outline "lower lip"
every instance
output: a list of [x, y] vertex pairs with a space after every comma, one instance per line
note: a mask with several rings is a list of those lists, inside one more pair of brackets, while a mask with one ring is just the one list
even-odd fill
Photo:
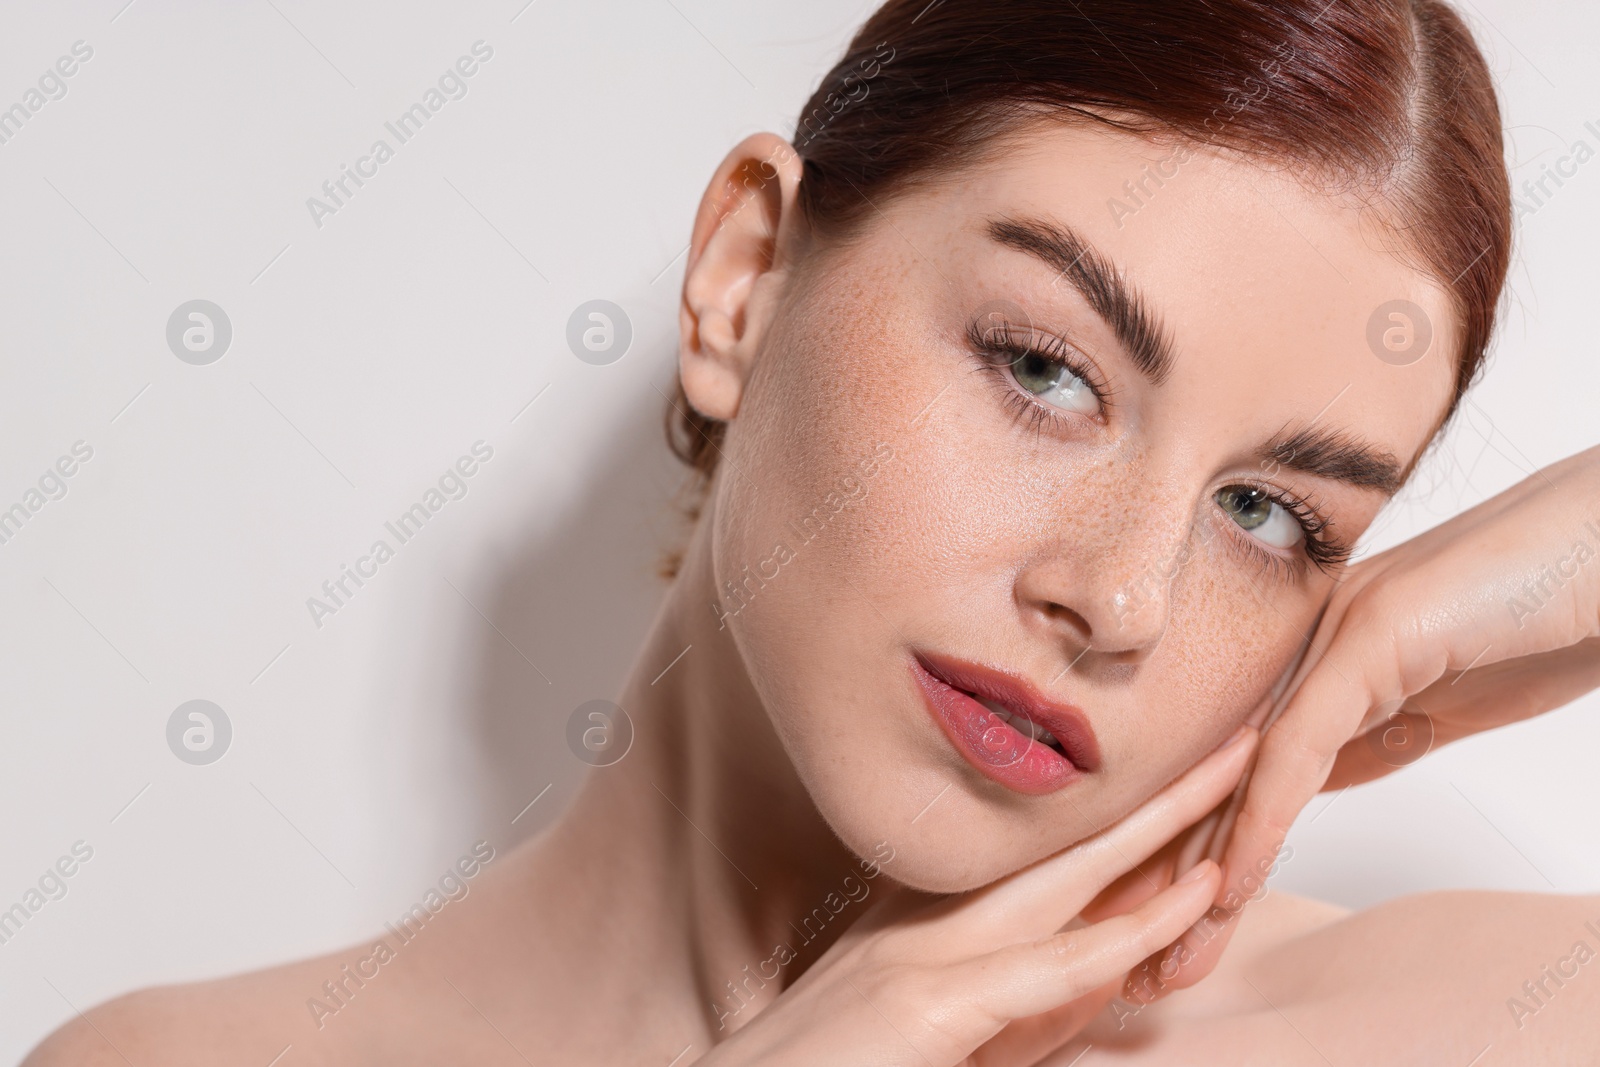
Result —
[[954, 746], [974, 768], [992, 780], [1015, 791], [1035, 795], [1052, 793], [1084, 777], [1084, 772], [1063, 755], [1044, 744], [1028, 738], [973, 697], [933, 676], [916, 658], [912, 657], [912, 671], [933, 713]]

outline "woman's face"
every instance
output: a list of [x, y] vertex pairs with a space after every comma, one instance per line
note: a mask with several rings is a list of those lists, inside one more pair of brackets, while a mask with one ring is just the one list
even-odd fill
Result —
[[[970, 889], [1054, 852], [1110, 824], [1221, 742], [1258, 706], [1302, 646], [1335, 579], [1336, 561], [1371, 522], [1447, 406], [1457, 333], [1442, 289], [1400, 259], [1370, 210], [1261, 166], [1094, 128], [1043, 126], [975, 166], [875, 205], [859, 238], [820, 250], [760, 281], [770, 299], [750, 301], [752, 349], [713, 494], [711, 549], [720, 602], [709, 607], [731, 633], [785, 748], [825, 819], [861, 855], [883, 840], [895, 847], [894, 877], [928, 891]], [[1374, 313], [1397, 299], [1421, 307], [1432, 325], [1432, 343], [1419, 359], [1368, 342]], [[1377, 316], [1392, 348], [1426, 325]]]

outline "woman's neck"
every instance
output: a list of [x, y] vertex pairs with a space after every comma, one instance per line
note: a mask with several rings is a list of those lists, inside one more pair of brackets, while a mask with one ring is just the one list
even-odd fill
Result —
[[[825, 901], [839, 901], [841, 881], [860, 868], [818, 813], [781, 744], [727, 629], [720, 628], [714, 593], [707, 516], [697, 526], [680, 570], [619, 697], [635, 731], [632, 746], [619, 762], [595, 771], [545, 843], [546, 859], [568, 866], [583, 883], [583, 900], [601, 911], [593, 920], [685, 963], [677, 978], [716, 1041], [741, 1026], [809, 966], [858, 914], [837, 914], [837, 921], [821, 923], [813, 916]], [[661, 993], [659, 972], [650, 982]]]

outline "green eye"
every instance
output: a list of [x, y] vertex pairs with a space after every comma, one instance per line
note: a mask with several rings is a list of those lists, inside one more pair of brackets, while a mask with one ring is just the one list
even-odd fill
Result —
[[1053, 406], [1092, 415], [1098, 410], [1098, 400], [1086, 381], [1062, 363], [1037, 352], [1028, 352], [1016, 359], [1011, 365], [1011, 374], [1021, 388]]
[[1222, 488], [1215, 495], [1215, 500], [1240, 528], [1265, 544], [1282, 549], [1289, 548], [1302, 541], [1306, 533], [1303, 524], [1282, 505], [1263, 490], [1249, 486], [1236, 485]]

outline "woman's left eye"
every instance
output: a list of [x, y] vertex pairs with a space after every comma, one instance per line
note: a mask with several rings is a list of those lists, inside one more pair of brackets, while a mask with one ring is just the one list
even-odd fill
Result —
[[1028, 352], [1015, 359], [1010, 368], [1013, 377], [1022, 389], [1041, 400], [1055, 407], [1092, 416], [1098, 412], [1099, 400], [1089, 383], [1064, 364], [1037, 352]]
[[1234, 485], [1222, 488], [1215, 494], [1215, 500], [1235, 523], [1256, 539], [1274, 548], [1289, 549], [1305, 539], [1305, 528], [1295, 515], [1264, 491], [1255, 487]]

